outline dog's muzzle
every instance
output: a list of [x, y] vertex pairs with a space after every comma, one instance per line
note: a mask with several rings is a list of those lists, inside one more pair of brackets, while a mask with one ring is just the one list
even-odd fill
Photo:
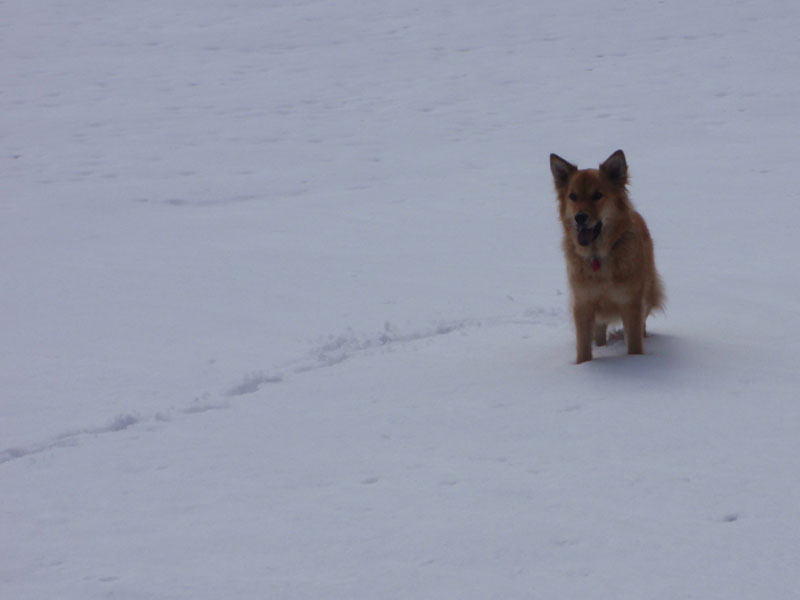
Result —
[[578, 241], [581, 246], [588, 246], [594, 242], [600, 234], [602, 229], [602, 221], [599, 221], [591, 228], [583, 226], [578, 226]]

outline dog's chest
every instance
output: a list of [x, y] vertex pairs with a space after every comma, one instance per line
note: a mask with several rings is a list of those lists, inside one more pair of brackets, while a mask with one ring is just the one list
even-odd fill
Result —
[[579, 265], [572, 265], [579, 268], [570, 268], [569, 278], [573, 296], [578, 301], [594, 305], [599, 312], [617, 312], [620, 307], [630, 302], [632, 297], [631, 290], [625, 285], [618, 281], [614, 281], [611, 265], [605, 264], [601, 261], [599, 266], [591, 264], [591, 259]]

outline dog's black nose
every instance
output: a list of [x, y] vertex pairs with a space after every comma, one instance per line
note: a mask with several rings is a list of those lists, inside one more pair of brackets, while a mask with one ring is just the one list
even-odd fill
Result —
[[580, 212], [575, 215], [575, 221], [577, 225], [581, 226], [585, 224], [588, 219], [588, 215], [584, 212]]

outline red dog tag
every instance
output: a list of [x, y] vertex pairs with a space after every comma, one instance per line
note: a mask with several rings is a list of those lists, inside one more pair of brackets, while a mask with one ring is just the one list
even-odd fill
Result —
[[593, 271], [596, 272], [600, 270], [601, 264], [599, 259], [595, 257], [595, 258], [592, 259], [591, 266]]

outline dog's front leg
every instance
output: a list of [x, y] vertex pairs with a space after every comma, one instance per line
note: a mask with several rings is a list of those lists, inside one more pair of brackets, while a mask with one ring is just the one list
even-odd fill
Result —
[[634, 302], [624, 307], [621, 314], [623, 323], [623, 328], [628, 350], [628, 354], [643, 354], [644, 316], [643, 308], [640, 302]]
[[592, 341], [595, 318], [594, 310], [589, 306], [576, 304], [573, 308], [573, 312], [576, 334], [577, 364], [588, 361], [592, 359]]

